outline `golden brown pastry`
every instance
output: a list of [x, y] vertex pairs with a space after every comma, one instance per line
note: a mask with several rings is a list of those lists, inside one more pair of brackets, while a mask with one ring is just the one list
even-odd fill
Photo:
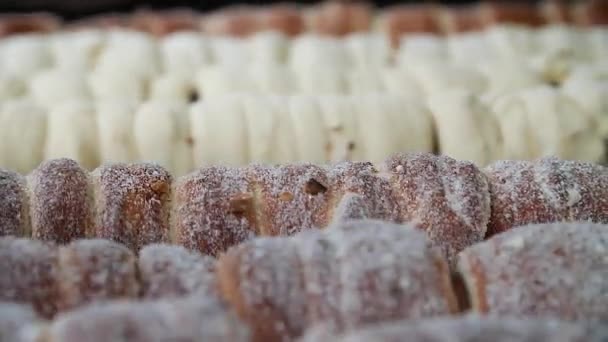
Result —
[[580, 223], [554, 223], [522, 226], [497, 235], [486, 241], [468, 248], [459, 255], [458, 267], [469, 293], [473, 310], [480, 313], [498, 316], [533, 317], [548, 317], [572, 321], [589, 321], [604, 322], [608, 321], [608, 298], [605, 294], [608, 290], [608, 258], [608, 226], [598, 224], [578, 222]]
[[32, 237], [36, 239], [49, 240], [59, 243], [67, 243], [75, 239], [85, 238], [94, 232], [94, 217], [95, 211], [91, 185], [88, 172], [71, 159], [55, 159], [41, 163], [28, 177], [30, 208], [32, 232]]
[[171, 189], [172, 177], [165, 169], [157, 165], [144, 163], [134, 164], [118, 163], [99, 167], [91, 175], [92, 179], [97, 212], [94, 237], [105, 238], [126, 244], [130, 249], [137, 251], [147, 244], [168, 241], [169, 235], [169, 204], [171, 197]]

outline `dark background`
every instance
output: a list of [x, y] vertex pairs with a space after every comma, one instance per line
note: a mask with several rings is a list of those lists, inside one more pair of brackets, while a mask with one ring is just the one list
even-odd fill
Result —
[[[289, 2], [289, 0], [275, 1], [251, 0], [247, 1], [203, 0], [194, 1], [180, 0], [174, 0], [170, 1], [166, 0], [0, 0], [0, 12], [17, 12], [50, 11], [62, 16], [66, 19], [72, 19], [87, 15], [105, 12], [119, 12], [130, 11], [139, 8], [157, 8], [188, 7], [203, 11], [209, 11], [232, 4], [246, 4], [261, 5], [274, 3]], [[403, 3], [420, 2], [422, 1], [408, 1], [382, 0], [380, 1], [370, 1], [381, 7]], [[461, 0], [446, 0], [442, 1], [432, 1], [442, 3], [467, 3], [473, 1]], [[315, 4], [317, 1], [293, 1], [302, 4]], [[518, 1], [521, 2], [533, 2], [531, 1]]]

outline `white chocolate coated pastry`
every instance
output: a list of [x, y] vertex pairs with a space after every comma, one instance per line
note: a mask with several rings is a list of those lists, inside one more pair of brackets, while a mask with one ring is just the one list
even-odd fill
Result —
[[131, 73], [116, 69], [108, 68], [101, 68], [94, 70], [88, 74], [88, 83], [93, 97], [97, 100], [122, 100], [139, 101], [144, 100], [146, 88], [146, 80]]
[[283, 65], [259, 62], [256, 64], [252, 64], [248, 69], [255, 91], [265, 94], [288, 94], [295, 93], [297, 84], [292, 70]]
[[137, 155], [133, 135], [133, 119], [136, 108], [135, 103], [131, 101], [121, 100], [103, 100], [95, 102], [95, 110], [97, 117], [98, 138], [100, 159], [101, 163], [110, 162], [126, 162], [135, 160]]
[[561, 87], [561, 91], [577, 102], [587, 113], [597, 118], [599, 125], [600, 134], [605, 138], [608, 138], [608, 80], [598, 80], [580, 76], [573, 75], [566, 79]]
[[212, 59], [214, 64], [232, 66], [241, 66], [246, 65], [250, 60], [250, 58], [245, 40], [232, 37], [214, 37], [210, 42]]
[[470, 67], [459, 66], [452, 63], [437, 63], [425, 61], [406, 64], [400, 67], [412, 74], [423, 88], [427, 96], [451, 88], [465, 89], [477, 93], [481, 93], [487, 89], [487, 81], [483, 74]]
[[384, 34], [370, 33], [354, 33], [347, 36], [344, 41], [345, 47], [350, 56], [349, 58], [354, 66], [361, 67], [377, 67], [386, 65], [392, 59], [392, 51], [388, 37]]
[[44, 35], [35, 35], [20, 35], [3, 39], [0, 43], [2, 54], [0, 57], [0, 69], [25, 80], [41, 69], [48, 67], [52, 64], [52, 59], [49, 50], [48, 42]]
[[484, 166], [493, 161], [501, 158], [502, 148], [502, 139], [497, 120], [491, 112], [490, 108], [483, 104], [477, 96], [465, 90], [453, 89], [432, 95], [427, 100], [430, 111], [433, 115], [440, 149], [441, 153], [457, 159], [473, 161], [478, 165]]
[[260, 96], [243, 96], [242, 101], [246, 122], [248, 126], [247, 133], [248, 139], [248, 153], [250, 161], [261, 162], [280, 162], [295, 161], [296, 148], [293, 139], [294, 135], [293, 128], [290, 117], [287, 111], [287, 102], [276, 97]]
[[121, 30], [115, 30], [108, 33], [106, 43], [98, 58], [95, 68], [106, 71], [125, 72], [137, 78], [150, 79], [160, 72], [160, 54], [155, 40], [150, 36], [140, 32]]
[[243, 165], [249, 161], [247, 146], [249, 140], [248, 135], [247, 123], [245, 120], [244, 109], [237, 96], [218, 96], [193, 104], [190, 109], [190, 130], [193, 141], [193, 159], [195, 168], [214, 164]]
[[342, 40], [323, 36], [313, 35], [303, 35], [296, 38], [292, 41], [288, 64], [295, 69], [306, 68], [308, 71], [310, 67], [315, 67], [320, 64], [332, 68], [337, 68], [342, 69], [351, 65], [352, 61], [350, 60]]
[[43, 159], [45, 142], [47, 131], [47, 116], [44, 110], [30, 100], [20, 99], [5, 102], [1, 104], [0, 115], [0, 160], [1, 166], [23, 173], [27, 173], [36, 167]]
[[44, 107], [49, 108], [67, 101], [76, 100], [88, 100], [90, 96], [84, 75], [81, 73], [72, 69], [49, 69], [41, 72], [32, 77], [29, 83], [29, 90], [32, 97], [38, 104]]
[[151, 99], [165, 101], [169, 102], [186, 103], [198, 98], [198, 94], [190, 77], [181, 74], [176, 72], [171, 72], [162, 75], [153, 80], [151, 84], [149, 98]]
[[410, 35], [404, 36], [401, 40], [398, 53], [397, 54], [397, 60], [399, 65], [407, 65], [411, 62], [424, 61], [432, 61], [439, 62], [447, 60], [448, 56], [448, 51], [446, 41], [442, 38], [438, 36], [429, 34], [421, 34], [417, 35]]
[[44, 155], [45, 159], [59, 158], [70, 158], [75, 160], [87, 169], [91, 170], [99, 165], [97, 127], [94, 107], [90, 102], [84, 101], [69, 101], [55, 107], [50, 110], [48, 114], [47, 133], [44, 149]]
[[384, 109], [389, 117], [391, 124], [391, 128], [390, 132], [395, 136], [397, 145], [397, 152], [433, 152], [434, 144], [433, 138], [434, 132], [432, 116], [426, 106], [414, 96], [392, 95], [382, 95], [381, 99]]
[[70, 32], [60, 32], [50, 37], [50, 51], [56, 66], [61, 69], [70, 69], [82, 71], [90, 70], [96, 62], [96, 60], [103, 47], [105, 40], [105, 32], [98, 30], [89, 29], [87, 30], [81, 30]]
[[204, 37], [197, 33], [191, 32], [176, 32], [163, 37], [159, 44], [162, 62], [165, 71], [169, 73], [176, 73], [184, 77], [192, 77], [192, 73], [201, 66], [209, 63], [211, 58], [209, 48], [209, 43]]
[[152, 161], [156, 162], [177, 176], [184, 175], [192, 169], [192, 140], [189, 133], [188, 116], [185, 105], [157, 100], [151, 100], [140, 105], [134, 116], [134, 141], [139, 160]]
[[17, 98], [23, 96], [26, 92], [26, 86], [25, 82], [16, 76], [6, 72], [2, 71], [0, 74], [0, 100], [5, 101]]
[[221, 95], [238, 92], [252, 92], [256, 90], [254, 83], [249, 74], [247, 67], [242, 65], [229, 65], [215, 64], [212, 66], [206, 66], [200, 69], [196, 76], [196, 89], [199, 95], [203, 98], [214, 95]]
[[288, 99], [289, 112], [294, 132], [296, 151], [298, 160], [316, 163], [322, 163], [326, 161], [326, 154], [325, 149], [327, 148], [328, 140], [319, 103], [315, 97], [299, 96], [293, 96]]
[[400, 151], [397, 135], [392, 132], [397, 128], [392, 121], [392, 117], [388, 112], [381, 95], [373, 94], [366, 94], [360, 96], [352, 97], [353, 105], [359, 129], [355, 143], [355, 147], [360, 147], [362, 154], [364, 160], [369, 160], [373, 162], [378, 162], [383, 160], [388, 155]]
[[319, 101], [322, 117], [328, 140], [328, 144], [326, 150], [326, 157], [328, 161], [363, 160], [364, 156], [360, 145], [357, 145], [358, 133], [358, 115], [350, 98], [343, 96], [319, 96]]
[[250, 57], [253, 63], [262, 64], [266, 63], [271, 64], [286, 63], [290, 42], [284, 34], [276, 31], [262, 31], [254, 34], [247, 39]]
[[293, 69], [296, 76], [299, 93], [315, 95], [320, 94], [347, 94], [347, 87], [346, 72], [324, 64], [319, 65], [307, 66], [303, 66]]
[[532, 159], [545, 156], [557, 156], [561, 158], [588, 161], [599, 161], [603, 154], [604, 150], [596, 119], [572, 99], [547, 86], [541, 86], [522, 90], [500, 98], [493, 103], [492, 108], [498, 119], [504, 141], [504, 159]]

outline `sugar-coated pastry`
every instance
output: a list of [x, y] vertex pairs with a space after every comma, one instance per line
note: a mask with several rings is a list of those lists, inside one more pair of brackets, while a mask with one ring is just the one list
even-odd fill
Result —
[[328, 141], [319, 102], [315, 97], [309, 96], [297, 95], [288, 97], [288, 111], [293, 127], [293, 138], [295, 141], [295, 151], [298, 161], [306, 161], [314, 163], [323, 163], [327, 160], [325, 151]]
[[198, 251], [206, 255], [217, 256], [231, 247], [249, 239], [259, 232], [258, 223], [258, 210], [255, 206], [254, 190], [251, 185], [244, 169], [232, 168], [220, 166], [202, 167], [197, 171], [178, 179], [174, 186], [174, 193], [172, 201], [171, 224], [171, 241], [192, 250]]
[[601, 324], [576, 323], [544, 318], [532, 319], [525, 319], [513, 317], [485, 317], [474, 313], [459, 317], [444, 317], [405, 321], [389, 322], [374, 324], [364, 328], [346, 332], [339, 335], [332, 333], [333, 328], [323, 325], [309, 330], [305, 336], [300, 342], [327, 342], [331, 341], [350, 342], [376, 341], [381, 342], [416, 341], [439, 342], [470, 342], [474, 341], [519, 342], [529, 341], [548, 342], [559, 340], [565, 342], [602, 342], [608, 335], [608, 327]]
[[293, 339], [303, 334], [306, 328], [322, 322], [333, 322], [343, 329], [350, 329], [367, 324], [388, 320], [425, 317], [451, 313], [456, 310], [454, 294], [451, 289], [447, 264], [438, 251], [431, 247], [424, 235], [412, 227], [395, 225], [378, 221], [354, 221], [329, 228], [327, 232], [307, 231], [289, 238], [258, 238], [235, 247], [220, 257], [217, 269], [222, 296], [236, 311], [239, 316], [251, 325], [255, 342], [270, 339]]
[[41, 34], [30, 34], [28, 35], [18, 35], [11, 37], [4, 38], [1, 43], [2, 53], [0, 57], [0, 69], [11, 74], [23, 79], [27, 79], [40, 70], [51, 66], [52, 62], [47, 39]]
[[326, 169], [316, 165], [302, 163], [300, 164], [288, 164], [280, 166], [274, 166], [252, 165], [248, 167], [248, 179], [254, 188], [255, 200], [257, 204], [258, 218], [257, 224], [260, 235], [291, 235], [303, 229], [325, 227], [328, 223], [328, 218], [329, 205], [333, 190], [329, 187], [330, 183]]
[[147, 244], [167, 241], [169, 236], [169, 204], [171, 196], [171, 190], [172, 176], [163, 168], [155, 164], [144, 163], [128, 164], [103, 164], [91, 174], [97, 211], [94, 237], [109, 239], [125, 244], [132, 251], [137, 251]]
[[52, 324], [47, 334], [52, 341], [77, 342], [84, 340], [94, 342], [114, 341], [119, 342], [178, 341], [205, 341], [214, 342], [229, 341], [242, 342], [249, 341], [249, 329], [227, 308], [217, 300], [200, 297], [189, 297], [184, 299], [174, 300], [146, 301], [141, 302], [129, 301], [118, 301], [85, 307], [59, 316]]
[[21, 173], [27, 173], [37, 166], [44, 159], [45, 142], [47, 135], [47, 115], [45, 111], [31, 100], [23, 99], [18, 99], [4, 102], [0, 106], [0, 166], [11, 169]]
[[487, 241], [468, 248], [459, 255], [458, 268], [469, 291], [473, 310], [484, 314], [523, 317], [548, 317], [572, 321], [606, 322], [608, 314], [605, 309], [607, 305], [608, 299], [604, 294], [608, 291], [608, 284], [604, 281], [608, 275], [608, 264], [605, 253], [608, 249], [608, 226], [599, 224], [576, 222], [574, 223], [556, 223], [522, 226], [492, 237]]
[[46, 108], [50, 108], [61, 104], [65, 102], [76, 100], [88, 100], [90, 96], [87, 86], [87, 82], [85, 76], [78, 71], [67, 69], [49, 69], [36, 74], [31, 79], [28, 86], [31, 97], [40, 105]]
[[50, 52], [57, 68], [63, 70], [73, 70], [84, 71], [89, 70], [94, 66], [99, 52], [102, 50], [105, 39], [105, 34], [102, 30], [87, 29], [75, 31], [65, 31], [59, 32], [49, 37]]
[[586, 221], [602, 223], [608, 223], [608, 203], [605, 199], [608, 192], [608, 170], [603, 166], [582, 162], [560, 160], [553, 158], [544, 158], [532, 162], [524, 161], [499, 161], [492, 164], [485, 169], [490, 186], [492, 208], [490, 221], [488, 225], [488, 234], [492, 235], [503, 232], [515, 227], [529, 224], [568, 221]]
[[207, 166], [216, 164], [243, 165], [249, 161], [248, 145], [249, 141], [247, 124], [245, 120], [244, 108], [237, 96], [218, 96], [193, 104], [190, 108], [190, 130], [193, 141], [193, 161], [195, 167]]
[[60, 19], [52, 14], [46, 13], [37, 13], [20, 14], [4, 14], [0, 16], [0, 37], [36, 33], [48, 33], [57, 30], [61, 24]]
[[401, 215], [397, 199], [391, 183], [386, 178], [381, 176], [378, 169], [371, 162], [343, 162], [332, 165], [328, 170], [333, 194], [329, 199], [329, 216], [335, 224], [339, 222], [363, 219], [375, 219], [390, 222], [399, 222]]
[[99, 156], [101, 163], [116, 162], [128, 162], [137, 159], [133, 130], [134, 123], [133, 123], [136, 106], [134, 101], [114, 99], [116, 100], [99, 100], [95, 102], [95, 111], [96, 113]]
[[164, 167], [175, 176], [180, 176], [192, 170], [192, 140], [190, 136], [188, 115], [186, 106], [169, 102], [152, 100], [139, 105], [134, 117], [133, 135], [138, 158], [142, 160], [154, 161]]
[[213, 296], [217, 295], [215, 276], [215, 259], [208, 256], [202, 256], [197, 252], [188, 250], [181, 246], [162, 244], [150, 244], [141, 250], [138, 257], [138, 270], [141, 283], [141, 297], [148, 299], [180, 297], [189, 295], [206, 296]]
[[401, 222], [407, 222], [425, 231], [433, 243], [440, 247], [445, 256], [452, 262], [458, 252], [473, 244], [483, 240], [490, 217], [490, 197], [487, 178], [472, 162], [458, 161], [446, 156], [437, 156], [426, 153], [394, 154], [384, 162], [381, 171], [387, 173], [397, 198], [397, 204], [401, 209]]
[[108, 240], [96, 239], [76, 240], [67, 245], [59, 247], [59, 279], [58, 284], [59, 288], [58, 305], [59, 310], [65, 311], [86, 305], [117, 299], [124, 299], [133, 298], [138, 295], [139, 285], [137, 278], [136, 262], [134, 254], [122, 245]]
[[3, 196], [0, 196], [0, 236], [27, 236], [31, 234], [31, 229], [29, 215], [29, 204], [27, 194], [26, 179], [18, 173], [0, 168], [0, 192]]
[[56, 159], [43, 162], [27, 177], [28, 181], [32, 238], [52, 241], [63, 244], [73, 240], [88, 237], [93, 231], [95, 209], [93, 205], [93, 197], [90, 179], [88, 173], [74, 161], [70, 159]]
[[70, 158], [75, 160], [85, 168], [91, 170], [99, 165], [99, 159], [97, 143], [97, 131], [94, 107], [89, 101], [85, 101], [74, 99], [55, 106], [50, 110], [47, 116], [47, 131], [44, 149], [44, 155], [45, 159], [61, 158]]
[[359, 133], [358, 121], [356, 119], [358, 115], [355, 110], [353, 101], [348, 97], [344, 96], [319, 96], [319, 102], [322, 116], [328, 142], [325, 152], [327, 161], [364, 160], [361, 146], [357, 146], [357, 141]]
[[483, 166], [502, 157], [502, 137], [496, 118], [491, 112], [489, 107], [482, 103], [480, 99], [469, 91], [458, 89], [451, 89], [431, 95], [427, 100], [429, 109], [433, 116], [440, 150], [442, 154], [458, 159], [472, 161], [478, 165]]
[[55, 245], [49, 242], [11, 237], [0, 237], [0, 269], [2, 276], [0, 280], [0, 300], [7, 302], [21, 303], [31, 305], [41, 316], [50, 317], [56, 312], [59, 293], [58, 285], [59, 269], [58, 253]]
[[27, 338], [27, 331], [31, 325], [39, 324], [40, 318], [30, 305], [10, 302], [0, 302], [0, 337], [3, 341], [26, 342], [30, 342]]
[[[500, 98], [493, 102], [492, 108], [499, 122], [504, 144], [504, 159], [532, 159], [547, 156], [555, 156], [565, 159], [592, 161], [598, 161], [604, 156], [604, 149], [602, 137], [599, 131], [596, 116], [587, 112], [574, 100], [559, 91], [548, 86], [539, 86], [531, 88], [524, 89]], [[542, 131], [537, 129], [543, 127]]]
[[192, 72], [210, 61], [210, 54], [208, 42], [205, 38], [198, 33], [194, 32], [177, 32], [164, 36], [159, 42], [159, 46], [164, 70], [168, 73], [177, 73], [181, 76], [188, 77], [192, 77]]

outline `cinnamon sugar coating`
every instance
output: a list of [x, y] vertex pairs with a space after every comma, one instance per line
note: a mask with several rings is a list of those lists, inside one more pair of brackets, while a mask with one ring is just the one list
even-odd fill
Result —
[[169, 204], [171, 197], [171, 189], [172, 177], [165, 169], [158, 165], [145, 163], [129, 164], [119, 163], [104, 165], [95, 170], [92, 175], [96, 201], [97, 212], [95, 237], [110, 239], [124, 244], [132, 250], [137, 251], [147, 244], [168, 241], [169, 235]]
[[447, 317], [408, 321], [387, 322], [348, 332], [342, 335], [336, 335], [331, 332], [331, 328], [321, 327], [312, 330], [300, 342], [317, 342], [330, 341], [349, 342], [368, 341], [387, 342], [410, 341], [443, 342], [461, 342], [484, 341], [507, 342], [522, 341], [549, 342], [553, 341], [574, 342], [602, 342], [608, 337], [608, 326], [603, 325], [565, 322], [557, 320], [545, 319], [523, 319], [511, 317], [504, 318], [486, 317], [471, 314], [459, 317]]
[[16, 172], [0, 169], [0, 236], [5, 236], [9, 235], [16, 236], [26, 236], [30, 234], [29, 207], [27, 200], [25, 179]]
[[541, 223], [565, 221], [588, 221], [600, 223], [608, 223], [608, 169], [602, 166], [590, 163], [574, 161], [566, 161], [553, 158], [545, 158], [534, 161], [502, 161], [496, 162], [485, 169], [490, 185], [492, 209], [490, 221], [488, 227], [488, 236], [503, 232], [513, 227], [536, 223]]
[[400, 222], [407, 222], [424, 230], [432, 242], [439, 246], [448, 259], [453, 260], [457, 253], [469, 246], [483, 240], [486, 233], [486, 227], [490, 217], [490, 198], [487, 179], [484, 175], [473, 163], [455, 160], [446, 156], [437, 156], [425, 153], [404, 153], [394, 155], [385, 161], [382, 171], [388, 174], [393, 185], [401, 215]]
[[58, 254], [56, 246], [48, 242], [10, 237], [0, 237], [0, 244], [0, 296], [0, 300], [31, 305], [41, 316], [50, 317], [57, 311], [56, 303], [58, 296], [59, 267]]
[[407, 227], [375, 221], [364, 220], [345, 223], [330, 228], [326, 231], [309, 230], [290, 237], [258, 238], [232, 248], [219, 258], [217, 271], [221, 295], [253, 329], [254, 340], [294, 338], [301, 335], [305, 329], [320, 322], [329, 321], [344, 329], [356, 327], [370, 323], [393, 319], [425, 317], [449, 313], [457, 311], [454, 295], [451, 289], [448, 267], [440, 253], [432, 247], [424, 234], [411, 227]]
[[172, 241], [189, 249], [198, 251], [204, 254], [216, 256], [231, 246], [252, 238], [258, 229], [254, 204], [254, 195], [243, 169], [231, 168], [218, 166], [214, 167], [203, 168], [178, 180], [175, 185], [174, 192], [172, 219]]
[[177, 341], [208, 341], [212, 342], [229, 341], [241, 342], [248, 341], [249, 331], [229, 310], [216, 300], [197, 297], [189, 297], [178, 300], [169, 300], [134, 302], [128, 301], [114, 302], [90, 306], [64, 314], [54, 321], [49, 331], [51, 341], [75, 342], [86, 341], [96, 342], [115, 341], [120, 342]]
[[260, 235], [291, 235], [303, 229], [325, 227], [329, 221], [328, 210], [333, 192], [327, 170], [320, 166], [309, 164], [293, 164], [289, 165], [270, 166], [254, 165], [248, 167], [248, 179], [251, 185], [255, 188], [258, 213], [259, 217], [258, 226]]
[[79, 240], [59, 248], [59, 259], [60, 279], [59, 284], [60, 292], [58, 303], [60, 310], [72, 309], [83, 305], [115, 299], [132, 298], [138, 296], [139, 286], [138, 282], [135, 257], [131, 251], [124, 246], [108, 240], [93, 239], [89, 240]]
[[67, 243], [75, 239], [83, 238], [93, 230], [94, 214], [92, 191], [88, 173], [74, 161], [70, 159], [54, 159], [42, 163], [28, 176], [32, 234], [34, 239], [49, 240], [59, 243]]
[[150, 299], [180, 297], [194, 294], [202, 296], [213, 296], [217, 295], [215, 276], [215, 259], [201, 255], [197, 252], [190, 251], [180, 246], [161, 244], [153, 244], [145, 247], [139, 252], [138, 265], [139, 276], [141, 283], [141, 297]]
[[481, 313], [501, 316], [534, 317], [550, 317], [562, 320], [608, 322], [608, 282], [608, 226], [590, 223], [551, 223], [524, 226], [512, 229], [467, 249], [459, 255], [458, 269], [462, 275], [471, 297], [473, 310]]

